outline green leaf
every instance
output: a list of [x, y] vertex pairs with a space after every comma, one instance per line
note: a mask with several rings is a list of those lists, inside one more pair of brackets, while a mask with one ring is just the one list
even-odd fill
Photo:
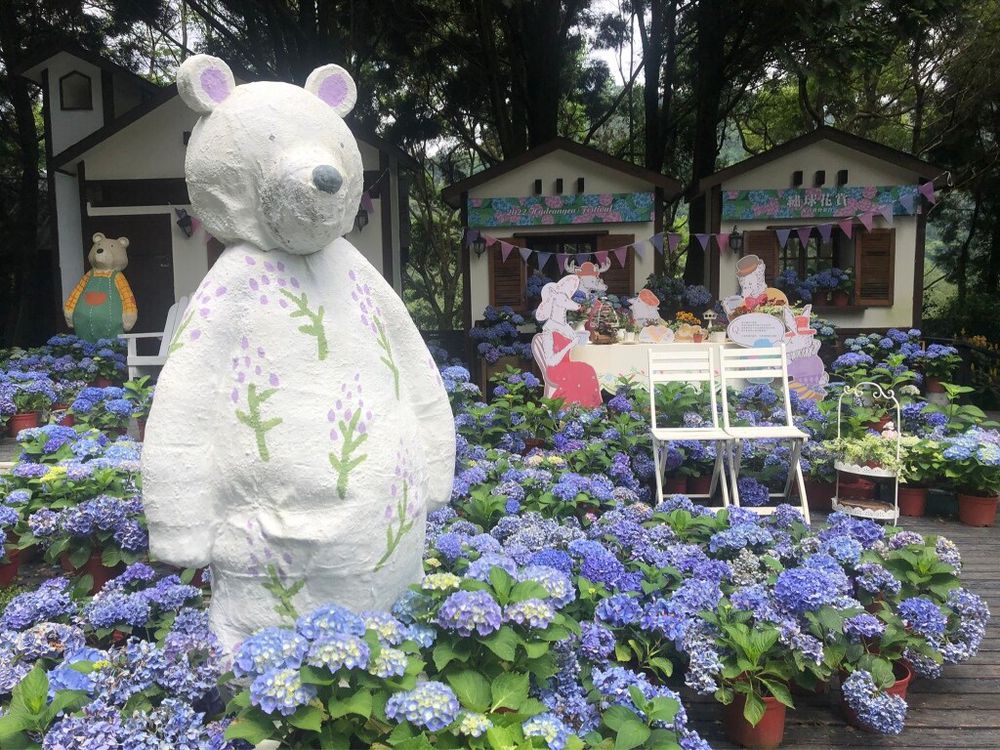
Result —
[[743, 712], [744, 717], [752, 726], [756, 726], [762, 718], [765, 712], [765, 703], [757, 696], [752, 692], [746, 693], [746, 701]]
[[499, 726], [495, 725], [487, 730], [486, 737], [489, 747], [495, 750], [507, 750], [518, 745], [517, 741], [511, 729], [507, 727]]
[[509, 601], [513, 603], [535, 598], [544, 600], [549, 597], [548, 591], [540, 584], [536, 581], [529, 580], [516, 583], [511, 590], [509, 596]]
[[651, 735], [645, 746], [651, 750], [680, 750], [681, 746], [678, 742], [676, 733], [671, 730], [661, 728], [652, 730]]
[[614, 705], [607, 709], [602, 715], [603, 722], [610, 730], [617, 731], [625, 722], [637, 720], [637, 716], [632, 710], [620, 705]]
[[516, 582], [512, 576], [500, 567], [495, 566], [491, 568], [489, 576], [490, 583], [497, 595], [498, 601], [502, 604], [508, 604], [510, 594]]
[[54, 720], [61, 713], [69, 713], [79, 709], [91, 701], [86, 691], [74, 690], [58, 690], [52, 700], [49, 704], [46, 712], [47, 724]]
[[323, 711], [315, 706], [310, 705], [301, 706], [288, 718], [288, 722], [293, 726], [306, 731], [319, 733], [321, 729], [323, 720]]
[[[483, 675], [473, 670], [465, 670], [446, 677], [447, 682], [454, 691], [463, 707], [482, 713], [488, 712], [490, 706], [491, 692], [490, 684]], [[512, 709], [518, 706], [511, 706]]]
[[256, 745], [271, 737], [275, 729], [273, 720], [265, 713], [256, 709], [251, 709], [238, 716], [226, 730], [225, 739], [244, 739], [252, 745]]
[[454, 643], [446, 640], [438, 643], [433, 652], [433, 659], [436, 669], [439, 671], [443, 670], [448, 664], [455, 660], [463, 662], [467, 661], [471, 653], [471, 650], [467, 641], [459, 641]]
[[773, 680], [762, 679], [760, 680], [766, 686], [773, 697], [777, 699], [787, 707], [794, 708], [794, 702], [790, 691], [786, 685], [780, 682]]
[[337, 719], [348, 714], [353, 714], [366, 719], [372, 716], [373, 706], [372, 694], [367, 690], [360, 690], [355, 693], [339, 700], [331, 698], [327, 707], [331, 719]]
[[17, 705], [22, 707], [31, 714], [36, 716], [40, 714], [47, 703], [49, 683], [47, 675], [41, 664], [37, 663], [22, 679], [13, 689], [11, 705]]
[[488, 637], [479, 639], [481, 643], [488, 648], [501, 659], [508, 661], [514, 661], [516, 656], [516, 649], [521, 640], [517, 634], [510, 627], [505, 625], [500, 630]]
[[549, 651], [550, 646], [547, 642], [527, 641], [522, 644], [529, 659], [532, 659], [540, 657]]
[[504, 673], [495, 678], [491, 687], [492, 701], [492, 711], [502, 708], [507, 708], [515, 710], [519, 710], [528, 697], [529, 689], [529, 675], [522, 673]]
[[650, 728], [640, 721], [634, 718], [622, 724], [617, 732], [615, 740], [614, 750], [630, 750], [643, 744], [649, 737], [651, 733]]
[[314, 667], [307, 665], [303, 665], [300, 670], [301, 681], [306, 684], [321, 685], [332, 685], [336, 680], [327, 669]]

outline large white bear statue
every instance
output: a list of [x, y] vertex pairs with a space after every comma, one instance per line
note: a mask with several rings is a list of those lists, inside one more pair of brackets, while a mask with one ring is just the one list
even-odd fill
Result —
[[449, 501], [456, 445], [452, 412], [435, 363], [397, 294], [343, 235], [351, 229], [362, 192], [363, 168], [358, 145], [343, 119], [355, 104], [356, 86], [346, 70], [332, 64], [316, 69], [302, 88], [285, 83], [257, 82], [236, 86], [231, 70], [218, 58], [198, 54], [182, 63], [176, 84], [183, 101], [201, 115], [188, 142], [185, 169], [193, 212], [227, 248], [203, 280], [180, 325], [157, 386], [142, 457], [142, 481], [152, 556], [175, 565], [212, 568], [211, 625], [230, 650], [256, 629], [279, 622], [274, 599], [264, 587], [273, 571], [288, 586], [305, 581], [293, 600], [300, 613], [330, 601], [359, 610], [390, 607], [407, 586], [421, 579], [426, 513]]

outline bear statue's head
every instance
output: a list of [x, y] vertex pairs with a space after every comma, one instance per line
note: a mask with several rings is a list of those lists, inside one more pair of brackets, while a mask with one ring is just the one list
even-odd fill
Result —
[[349, 74], [337, 65], [325, 65], [311, 72], [303, 88], [280, 82], [256, 82], [236, 86], [232, 72], [223, 61], [205, 54], [187, 58], [178, 71], [177, 85], [180, 96], [189, 107], [202, 115], [192, 132], [187, 147], [185, 173], [193, 210], [212, 235], [228, 244], [245, 240], [263, 250], [282, 249], [295, 255], [317, 252], [352, 229], [363, 189], [363, 164], [356, 140], [343, 120], [356, 102], [356, 86]]
[[127, 248], [129, 243], [128, 237], [121, 237], [117, 239], [108, 238], [102, 233], [98, 232], [93, 235], [93, 244], [87, 259], [94, 270], [111, 270], [122, 271], [128, 266]]

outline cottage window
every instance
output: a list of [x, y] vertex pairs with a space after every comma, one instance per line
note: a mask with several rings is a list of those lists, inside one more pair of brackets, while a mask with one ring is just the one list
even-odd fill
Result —
[[893, 305], [895, 228], [883, 228], [866, 230], [860, 225], [855, 225], [852, 238], [848, 239], [839, 229], [835, 229], [830, 241], [825, 244], [814, 234], [804, 248], [793, 231], [784, 248], [780, 248], [774, 229], [744, 232], [744, 254], [755, 254], [765, 262], [766, 282], [772, 286], [775, 276], [784, 268], [794, 268], [802, 278], [829, 267], [850, 268], [854, 270], [855, 283], [853, 304], [860, 306], [889, 306]]
[[90, 77], [78, 71], [72, 71], [59, 79], [60, 108], [67, 111], [78, 110], [93, 110], [92, 82]]

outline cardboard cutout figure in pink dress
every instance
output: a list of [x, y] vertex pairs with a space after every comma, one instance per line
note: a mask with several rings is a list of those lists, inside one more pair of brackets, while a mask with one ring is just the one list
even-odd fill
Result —
[[603, 404], [596, 371], [588, 364], [571, 360], [568, 354], [576, 344], [576, 333], [566, 321], [566, 312], [580, 309], [580, 305], [571, 298], [580, 286], [579, 277], [572, 275], [543, 286], [541, 295], [542, 300], [535, 314], [537, 319], [544, 323], [542, 332], [536, 336], [538, 346], [534, 347], [539, 366], [543, 371], [547, 385], [552, 388], [552, 398], [561, 398], [566, 402], [594, 408]]

